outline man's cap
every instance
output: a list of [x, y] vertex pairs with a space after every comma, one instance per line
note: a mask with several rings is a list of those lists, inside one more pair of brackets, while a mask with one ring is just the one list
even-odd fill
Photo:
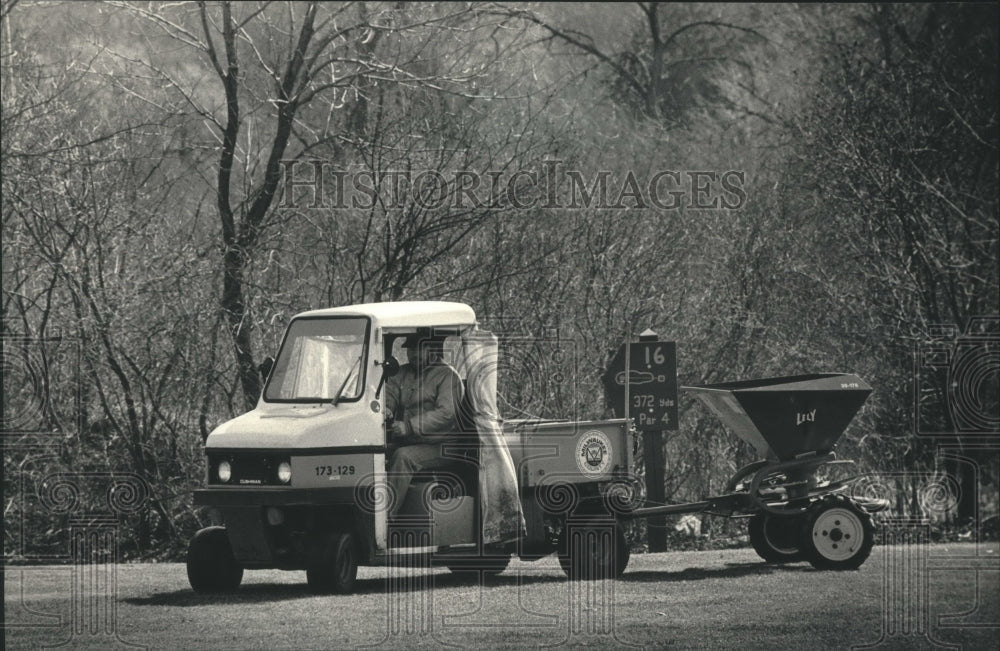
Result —
[[418, 347], [421, 343], [425, 343], [429, 345], [434, 345], [440, 347], [444, 341], [444, 337], [434, 336], [428, 329], [422, 329], [414, 333], [408, 334], [404, 340], [402, 346], [404, 348]]

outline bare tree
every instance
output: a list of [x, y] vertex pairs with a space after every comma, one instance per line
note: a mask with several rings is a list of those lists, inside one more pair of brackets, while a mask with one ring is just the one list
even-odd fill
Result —
[[[823, 200], [809, 208], [816, 225], [817, 258], [824, 261], [826, 285], [839, 304], [838, 335], [855, 351], [861, 365], [878, 359], [872, 370], [884, 387], [877, 413], [879, 431], [896, 433], [902, 444], [890, 455], [882, 448], [883, 461], [914, 467], [934, 464], [932, 445], [914, 436], [912, 426], [930, 418], [939, 423], [940, 432], [957, 429], [945, 409], [949, 388], [943, 381], [936, 386], [913, 388], [912, 356], [915, 344], [929, 338], [934, 328], [947, 323], [963, 328], [971, 317], [996, 313], [1000, 309], [998, 199], [1000, 188], [996, 102], [998, 22], [995, 7], [967, 5], [946, 13], [936, 6], [877, 6], [863, 8], [858, 15], [861, 30], [855, 40], [837, 39], [825, 81], [828, 92], [818, 94], [811, 111], [802, 122], [802, 148], [794, 180]], [[954, 470], [962, 487], [958, 516], [969, 519], [975, 507], [971, 473]], [[912, 404], [912, 390], [929, 392], [916, 397], [921, 406], [915, 414], [901, 413], [901, 405]], [[997, 395], [996, 373], [979, 390]], [[885, 446], [880, 437], [870, 437], [869, 445]]]
[[[638, 114], [658, 121], [669, 127], [683, 125], [693, 110], [702, 107], [721, 108], [739, 115], [751, 115], [770, 122], [773, 118], [767, 114], [767, 103], [756, 84], [754, 71], [748, 51], [749, 46], [764, 43], [768, 40], [758, 29], [689, 7], [667, 6], [658, 2], [636, 2], [633, 7], [632, 32], [628, 42], [623, 45], [576, 27], [571, 19], [558, 20], [556, 7], [536, 10], [512, 9], [508, 13], [539, 27], [546, 41], [565, 46], [607, 70], [610, 75], [609, 87], [618, 101], [634, 108]], [[625, 9], [615, 8], [616, 15]]]
[[222, 103], [209, 104], [195, 80], [152, 61], [148, 63], [211, 124], [219, 142], [214, 189], [221, 228], [222, 286], [220, 301], [236, 359], [245, 406], [253, 406], [259, 397], [260, 386], [253, 353], [254, 316], [247, 290], [247, 274], [263, 233], [275, 223], [273, 207], [287, 161], [343, 143], [363, 142], [372, 100], [387, 85], [457, 93], [492, 63], [489, 59], [450, 57], [447, 64], [430, 69], [425, 60], [427, 47], [451, 29], [461, 33], [484, 15], [473, 7], [444, 4], [410, 8], [396, 5], [352, 4], [329, 6], [313, 3], [235, 5], [225, 2], [218, 5], [199, 4], [195, 13], [172, 7], [142, 9], [127, 5], [176, 40], [195, 48], [209, 64], [221, 87]]

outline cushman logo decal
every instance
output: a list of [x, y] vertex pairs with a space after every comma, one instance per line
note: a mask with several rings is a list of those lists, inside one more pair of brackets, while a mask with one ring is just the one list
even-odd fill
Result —
[[580, 439], [576, 451], [576, 463], [581, 472], [587, 475], [599, 475], [607, 472], [612, 462], [611, 447], [611, 442], [605, 434], [597, 430], [587, 431]]

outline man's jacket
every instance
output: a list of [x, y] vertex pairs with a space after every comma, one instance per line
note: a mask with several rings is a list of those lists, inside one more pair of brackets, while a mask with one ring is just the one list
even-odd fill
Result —
[[457, 372], [448, 364], [441, 362], [425, 368], [419, 373], [412, 364], [403, 365], [398, 375], [388, 380], [386, 388], [386, 409], [392, 413], [394, 420], [404, 422], [407, 428], [407, 436], [416, 436], [428, 438], [442, 438], [455, 436], [458, 431], [457, 414], [463, 394], [463, 384]]

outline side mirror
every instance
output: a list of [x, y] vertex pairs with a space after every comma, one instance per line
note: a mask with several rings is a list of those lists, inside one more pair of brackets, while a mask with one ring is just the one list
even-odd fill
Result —
[[273, 367], [274, 363], [274, 358], [269, 356], [262, 361], [258, 366], [258, 369], [260, 373], [262, 382], [266, 382], [267, 378], [271, 371]]
[[400, 366], [398, 362], [395, 358], [391, 356], [382, 363], [383, 375], [386, 378], [396, 376], [400, 370]]
[[379, 397], [383, 386], [387, 379], [398, 374], [400, 370], [400, 366], [398, 362], [395, 358], [390, 356], [381, 364], [383, 371], [382, 377], [380, 379], [375, 395], [376, 401]]

